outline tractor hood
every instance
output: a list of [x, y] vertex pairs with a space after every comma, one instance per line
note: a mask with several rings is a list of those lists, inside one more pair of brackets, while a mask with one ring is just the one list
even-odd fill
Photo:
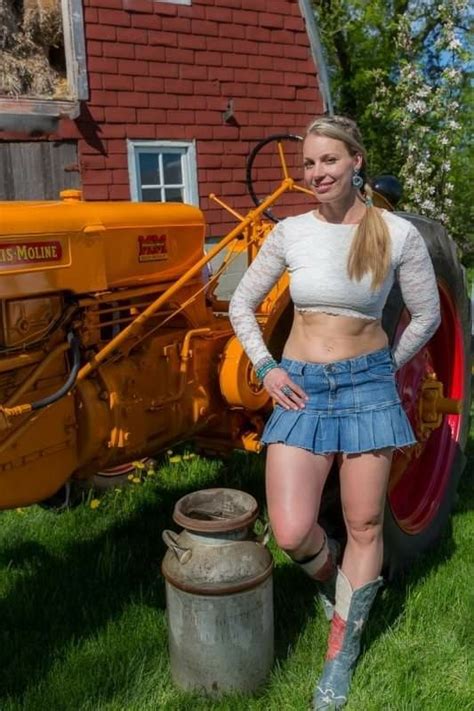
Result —
[[203, 256], [205, 228], [202, 212], [194, 206], [175, 203], [82, 202], [79, 190], [62, 191], [60, 201], [28, 202], [0, 202], [0, 299], [24, 293], [42, 293], [61, 290], [80, 293], [161, 282], [173, 282]]

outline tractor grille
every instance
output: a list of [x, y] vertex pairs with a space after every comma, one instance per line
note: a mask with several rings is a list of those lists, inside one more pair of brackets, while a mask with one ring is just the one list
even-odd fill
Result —
[[[101, 346], [113, 339], [150, 305], [157, 297], [156, 291], [152, 294], [129, 295], [125, 297], [120, 294], [120, 298], [116, 298], [119, 294], [101, 295], [100, 300], [93, 303], [88, 299], [86, 304], [81, 304], [84, 308], [84, 316], [82, 333], [84, 343], [89, 346], [93, 344]], [[179, 305], [175, 303], [164, 304], [162, 308], [149, 319], [147, 329], [152, 329], [160, 325], [166, 320], [166, 330], [180, 330], [190, 328], [190, 323], [184, 312], [177, 312]]]

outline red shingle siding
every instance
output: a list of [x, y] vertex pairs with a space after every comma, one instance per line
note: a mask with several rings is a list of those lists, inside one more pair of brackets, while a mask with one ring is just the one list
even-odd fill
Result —
[[[61, 120], [59, 134], [49, 139], [74, 138], [78, 140], [81, 173], [85, 197], [89, 199], [128, 199], [127, 139], [196, 139], [200, 198], [213, 234], [221, 234], [234, 224], [223, 211], [212, 204], [209, 208], [208, 193], [213, 191], [241, 211], [251, 205], [245, 184], [245, 158], [255, 141], [276, 132], [301, 132], [312, 116], [322, 111], [316, 73], [303, 20], [296, 0], [192, 0], [190, 7], [149, 0], [85, 0], [85, 29], [90, 92], [90, 99], [77, 121]], [[271, 190], [281, 176], [275, 163], [261, 183], [261, 188]], [[223, 115], [231, 98], [233, 103], [235, 121], [226, 125]]]

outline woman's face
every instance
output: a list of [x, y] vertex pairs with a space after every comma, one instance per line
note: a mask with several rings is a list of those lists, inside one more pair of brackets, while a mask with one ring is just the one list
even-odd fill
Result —
[[312, 190], [320, 203], [328, 203], [339, 199], [348, 197], [355, 189], [352, 185], [352, 177], [355, 169], [361, 168], [362, 162], [361, 153], [351, 157], [345, 144], [339, 140], [320, 135], [309, 134], [305, 139], [303, 145], [304, 173], [305, 182]]

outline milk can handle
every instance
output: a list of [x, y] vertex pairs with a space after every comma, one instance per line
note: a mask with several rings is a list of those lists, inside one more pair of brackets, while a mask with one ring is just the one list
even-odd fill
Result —
[[267, 546], [268, 543], [270, 539], [272, 532], [271, 526], [270, 522], [266, 522], [268, 523], [265, 523], [261, 534], [257, 536], [257, 542], [263, 545], [263, 546]]
[[192, 555], [192, 550], [178, 545], [177, 541], [178, 537], [176, 533], [170, 530], [164, 530], [162, 533], [162, 538], [167, 547], [175, 554], [180, 563], [184, 564], [188, 562]]

